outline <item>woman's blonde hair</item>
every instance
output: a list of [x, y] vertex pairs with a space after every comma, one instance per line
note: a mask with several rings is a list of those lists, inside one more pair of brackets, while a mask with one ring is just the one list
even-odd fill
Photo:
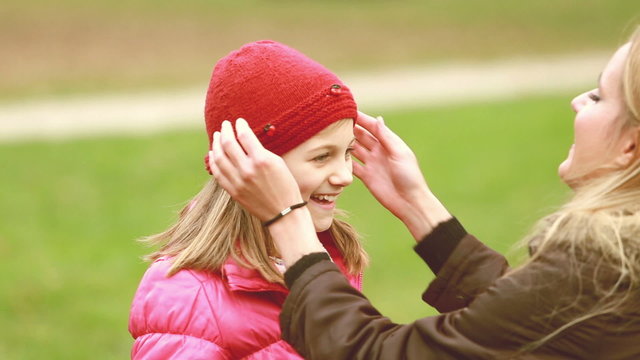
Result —
[[[570, 267], [567, 276], [579, 276], [578, 283], [590, 281], [598, 299], [595, 306], [579, 314], [541, 339], [525, 346], [524, 351], [531, 351], [547, 342], [567, 329], [596, 316], [622, 314], [638, 307], [638, 292], [640, 285], [640, 161], [636, 160], [627, 167], [590, 180], [576, 188], [573, 198], [557, 211], [540, 220], [532, 232], [523, 242], [534, 250], [532, 256], [528, 261], [533, 261], [551, 251], [563, 251], [568, 254]], [[640, 26], [631, 37], [629, 53], [624, 65], [621, 88], [627, 110], [612, 126], [612, 135], [619, 136], [627, 129], [640, 127]], [[586, 279], [581, 269], [585, 263], [594, 268]], [[582, 294], [578, 294], [575, 303], [579, 301]]]
[[[283, 283], [283, 276], [274, 265], [270, 257], [278, 254], [267, 230], [262, 225], [260, 220], [246, 211], [212, 178], [181, 212], [178, 221], [164, 232], [144, 238], [142, 242], [153, 245], [161, 245], [160, 249], [145, 258], [150, 261], [165, 256], [174, 257], [168, 276], [170, 276], [182, 269], [192, 269], [218, 271], [230, 255], [239, 264], [248, 268], [256, 269], [266, 279], [271, 282]], [[330, 231], [338, 248], [342, 252], [348, 271], [354, 274], [361, 272], [367, 264], [367, 256], [359, 240], [358, 234], [351, 225], [340, 219], [334, 219]]]

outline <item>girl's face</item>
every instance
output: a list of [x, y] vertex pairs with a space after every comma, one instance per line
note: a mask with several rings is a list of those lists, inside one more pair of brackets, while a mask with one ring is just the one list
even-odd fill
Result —
[[560, 165], [558, 171], [559, 175], [563, 181], [573, 188], [579, 186], [585, 180], [600, 176], [612, 170], [627, 166], [631, 156], [635, 155], [635, 142], [631, 129], [625, 130], [618, 134], [616, 130], [625, 119], [626, 113], [623, 97], [622, 80], [623, 66], [629, 51], [629, 43], [619, 49], [608, 63], [600, 77], [598, 88], [580, 95], [573, 99], [571, 105], [576, 114], [574, 122], [574, 143], [570, 148], [568, 156]]
[[308, 202], [308, 206], [317, 232], [328, 230], [333, 221], [337, 198], [346, 186], [350, 185], [353, 181], [351, 152], [354, 144], [353, 119], [344, 119], [334, 123], [282, 156], [285, 162], [299, 185], [303, 199]]

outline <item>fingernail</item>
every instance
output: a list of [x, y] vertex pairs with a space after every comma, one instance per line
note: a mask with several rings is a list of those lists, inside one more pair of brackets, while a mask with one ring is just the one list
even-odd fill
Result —
[[384, 123], [384, 120], [382, 116], [377, 116], [376, 119], [381, 122]]

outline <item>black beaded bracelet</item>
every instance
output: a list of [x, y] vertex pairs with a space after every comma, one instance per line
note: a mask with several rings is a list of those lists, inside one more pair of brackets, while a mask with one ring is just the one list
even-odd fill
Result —
[[273, 218], [267, 221], [263, 222], [262, 226], [266, 227], [270, 226], [272, 224], [292, 211], [298, 208], [300, 208], [306, 205], [308, 203], [305, 201], [301, 202], [303, 203], [296, 204], [286, 208], [283, 210]]

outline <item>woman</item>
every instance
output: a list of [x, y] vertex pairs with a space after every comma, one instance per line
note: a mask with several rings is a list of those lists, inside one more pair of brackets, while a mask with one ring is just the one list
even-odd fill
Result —
[[[353, 153], [363, 164], [354, 163], [354, 172], [384, 206], [404, 222], [418, 243], [415, 249], [437, 275], [422, 297], [443, 314], [416, 320], [413, 324], [399, 325], [380, 315], [360, 293], [348, 286], [328, 259], [308, 223], [309, 213], [304, 209], [293, 210], [269, 230], [288, 267], [285, 277], [290, 291], [281, 316], [282, 336], [306, 358], [315, 359], [640, 359], [640, 104], [640, 29], [614, 55], [601, 75], [599, 87], [574, 99], [572, 105], [576, 113], [574, 143], [558, 174], [575, 192], [574, 197], [559, 210], [543, 219], [527, 239], [531, 252], [530, 260], [511, 270], [503, 256], [489, 249], [468, 233], [432, 194], [422, 177], [413, 153], [383, 122], [361, 114], [356, 131], [357, 144]], [[222, 144], [213, 144], [213, 174], [232, 195], [258, 217], [264, 219], [300, 200], [300, 196], [282, 161], [262, 148], [246, 128], [237, 124], [239, 145], [228, 132], [222, 138]], [[250, 183], [242, 181], [243, 169], [251, 169], [254, 177]], [[266, 179], [281, 186], [274, 188], [265, 187]], [[246, 194], [251, 194], [251, 205], [245, 201]], [[238, 151], [240, 143], [248, 153]]]
[[[131, 355], [133, 359], [295, 359], [301, 358], [287, 343], [281, 340], [278, 319], [287, 290], [284, 286], [282, 260], [267, 230], [269, 226], [247, 212], [212, 178], [182, 212], [177, 222], [166, 231], [148, 238], [148, 243], [161, 245], [160, 249], [149, 256], [153, 262], [142, 279], [131, 307], [129, 330], [135, 339]], [[354, 229], [345, 222], [334, 218], [337, 197], [352, 182], [351, 153], [354, 140], [354, 120], [357, 116], [356, 104], [348, 88], [329, 70], [295, 50], [273, 41], [261, 41], [245, 45], [220, 60], [214, 70], [207, 95], [205, 110], [206, 127], [210, 143], [222, 133], [234, 132], [226, 118], [244, 116], [243, 124], [254, 131], [269, 150], [281, 156], [295, 178], [297, 191], [306, 200], [298, 203], [310, 212], [309, 224], [352, 287], [361, 288], [361, 272], [367, 260]]]

